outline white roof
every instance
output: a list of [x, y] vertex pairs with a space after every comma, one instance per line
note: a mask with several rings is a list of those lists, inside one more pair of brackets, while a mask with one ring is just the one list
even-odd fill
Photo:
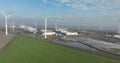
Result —
[[120, 35], [115, 35], [112, 37], [120, 38]]

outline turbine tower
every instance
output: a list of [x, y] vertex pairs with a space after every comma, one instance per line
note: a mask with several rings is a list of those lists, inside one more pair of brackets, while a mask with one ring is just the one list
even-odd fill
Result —
[[5, 26], [6, 32], [5, 32], [7, 37], [8, 34], [8, 27], [7, 20], [8, 22], [8, 17], [12, 16], [10, 15], [6, 15], [2, 10], [1, 12], [5, 18]]
[[46, 34], [47, 30], [47, 20], [48, 18], [47, 17], [43, 17], [45, 22], [45, 26], [44, 33], [45, 33], [44, 37], [46, 40], [47, 36]]

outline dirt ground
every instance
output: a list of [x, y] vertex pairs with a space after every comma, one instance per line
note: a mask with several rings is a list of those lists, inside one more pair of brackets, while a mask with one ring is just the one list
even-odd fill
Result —
[[15, 34], [9, 33], [6, 37], [5, 33], [1, 32], [0, 33], [0, 50], [9, 43], [11, 39], [15, 36]]

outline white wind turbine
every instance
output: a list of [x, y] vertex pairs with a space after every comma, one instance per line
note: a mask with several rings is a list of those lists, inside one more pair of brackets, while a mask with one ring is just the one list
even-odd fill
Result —
[[100, 28], [101, 33], [103, 30], [103, 25], [101, 23]]
[[47, 17], [43, 17], [43, 18], [45, 22], [45, 27], [44, 31], [45, 33], [44, 37], [46, 40], [47, 36], [46, 34], [47, 30], [47, 20], [48, 18]]
[[12, 26], [13, 32], [15, 29], [15, 23], [13, 21]]
[[35, 27], [37, 30], [37, 22], [35, 22]]
[[8, 34], [8, 27], [7, 20], [8, 22], [8, 17], [13, 16], [11, 15], [6, 15], [2, 10], [1, 12], [5, 18], [5, 24], [6, 32], [5, 32], [7, 36]]

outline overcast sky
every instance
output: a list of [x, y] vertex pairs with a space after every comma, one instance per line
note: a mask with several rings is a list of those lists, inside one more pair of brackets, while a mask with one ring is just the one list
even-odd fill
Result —
[[[81, 24], [79, 25], [93, 26], [97, 26], [102, 24], [103, 26], [116, 27], [117, 27], [118, 23], [118, 22], [120, 19], [120, 0], [0, 0], [0, 10], [4, 11], [7, 14], [13, 14], [13, 16], [9, 18], [9, 21], [15, 21], [17, 23], [28, 23], [29, 20], [29, 23], [33, 24], [33, 22], [37, 22], [41, 23], [42, 19], [39, 17], [47, 16], [49, 17], [49, 21], [54, 25], [56, 23], [62, 23], [72, 25]], [[2, 15], [0, 12], [0, 21], [3, 22], [4, 20]]]

